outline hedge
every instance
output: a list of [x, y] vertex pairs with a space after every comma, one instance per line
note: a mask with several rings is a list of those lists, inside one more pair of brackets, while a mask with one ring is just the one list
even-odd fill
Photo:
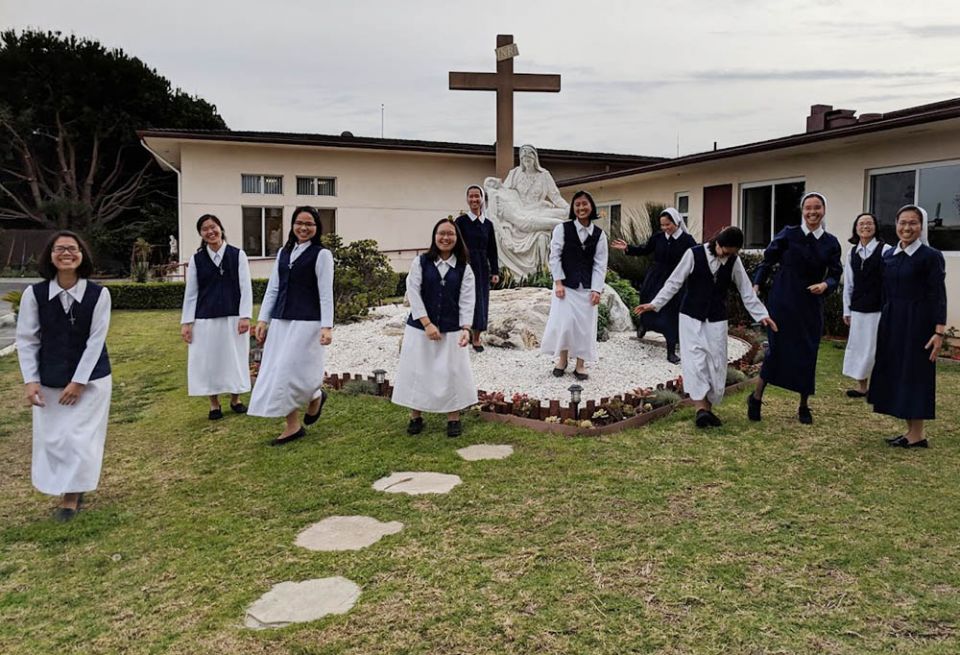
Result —
[[[178, 309], [182, 307], [185, 283], [181, 282], [153, 282], [149, 283], [106, 283], [111, 295], [112, 308], [137, 310], [152, 309]], [[260, 303], [265, 293], [268, 279], [254, 279], [252, 282], [254, 303]]]

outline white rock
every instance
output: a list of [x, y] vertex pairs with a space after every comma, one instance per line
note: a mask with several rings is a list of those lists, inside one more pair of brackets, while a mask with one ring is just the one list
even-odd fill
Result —
[[609, 310], [609, 318], [608, 329], [611, 333], [616, 332], [635, 331], [635, 327], [632, 320], [631, 315], [632, 308], [628, 308], [614, 289], [607, 283], [601, 296], [601, 303], [605, 304]]
[[275, 585], [248, 608], [244, 624], [249, 628], [258, 629], [278, 628], [294, 623], [313, 621], [330, 614], [344, 614], [352, 608], [360, 596], [360, 588], [350, 580], [339, 576], [327, 578], [307, 580], [300, 582], [283, 582]]
[[492, 460], [501, 460], [513, 454], [513, 447], [509, 445], [500, 445], [478, 444], [457, 450], [457, 454], [467, 461]]
[[299, 533], [294, 544], [309, 550], [321, 551], [359, 550], [375, 543], [385, 536], [400, 532], [403, 528], [403, 524], [397, 521], [381, 522], [374, 518], [365, 516], [332, 516], [314, 524]]
[[396, 472], [373, 483], [373, 489], [389, 493], [405, 493], [410, 495], [431, 494], [444, 494], [463, 482], [459, 476], [448, 474], [429, 472]]

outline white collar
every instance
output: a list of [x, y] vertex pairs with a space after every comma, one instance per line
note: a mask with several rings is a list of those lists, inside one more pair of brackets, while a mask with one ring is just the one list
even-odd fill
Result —
[[475, 221], [479, 220], [482, 223], [486, 218], [483, 212], [478, 216], [474, 215], [471, 211], [467, 211], [467, 215], [471, 221]]
[[[825, 231], [821, 221], [821, 223], [815, 231], [812, 231], [813, 236], [817, 239], [821, 238]], [[802, 218], [800, 226], [805, 236], [811, 234], [811, 230], [807, 226], [804, 220]]]
[[897, 255], [903, 252], [910, 256], [911, 256], [923, 245], [920, 239], [918, 238], [905, 248], [901, 248], [901, 242], [899, 241], [894, 251], [893, 256]]
[[216, 256], [221, 256], [226, 246], [227, 245], [225, 241], [221, 241], [221, 246], [219, 250], [213, 250], [208, 244], [206, 247], [208, 253], [212, 260]]
[[578, 232], [585, 232], [588, 236], [592, 234], [594, 226], [592, 222], [585, 226], [576, 218], [575, 221]]
[[677, 226], [673, 233], [668, 235], [665, 232], [664, 235], [667, 239], [678, 239], [682, 235], [684, 231], [681, 226], [677, 225]]
[[868, 256], [876, 249], [878, 243], [879, 243], [876, 237], [874, 237], [865, 245], [858, 241], [858, 243], [855, 249], [857, 252], [861, 252]]
[[63, 289], [58, 283], [55, 277], [50, 280], [48, 296], [48, 301], [60, 295], [61, 292], [65, 291], [79, 303], [82, 299], [85, 292], [87, 281], [85, 278], [80, 278], [77, 283], [69, 289]]
[[451, 268], [455, 268], [457, 264], [457, 259], [455, 254], [451, 253], [450, 257], [446, 260], [443, 260], [439, 255], [435, 262], [435, 266], [439, 267], [441, 264], [445, 264]]
[[717, 261], [721, 266], [727, 263], [730, 257], [729, 256], [723, 257], [719, 257], [714, 254], [711, 250], [708, 245], [704, 244], [704, 250], [708, 264], [712, 263], [713, 261]]
[[312, 245], [312, 241], [308, 241], [304, 242], [297, 242], [294, 247], [293, 249], [294, 251], [304, 249]]

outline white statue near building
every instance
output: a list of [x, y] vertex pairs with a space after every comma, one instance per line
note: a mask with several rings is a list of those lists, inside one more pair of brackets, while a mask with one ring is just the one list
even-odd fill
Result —
[[500, 264], [520, 276], [528, 276], [548, 266], [549, 248], [553, 227], [569, 219], [569, 204], [563, 199], [551, 174], [540, 166], [536, 149], [530, 145], [522, 145], [519, 152], [520, 165], [510, 170], [504, 182], [495, 177], [486, 178], [484, 185], [488, 201], [488, 215], [495, 224]]

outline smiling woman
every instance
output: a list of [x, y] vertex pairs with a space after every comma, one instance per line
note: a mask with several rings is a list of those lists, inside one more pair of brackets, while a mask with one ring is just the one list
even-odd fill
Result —
[[94, 271], [89, 250], [79, 236], [69, 231], [59, 231], [52, 236], [41, 255], [39, 269], [45, 281], [27, 288], [22, 296], [17, 326], [17, 345], [26, 401], [33, 411], [33, 449], [32, 478], [34, 486], [43, 493], [63, 496], [55, 517], [61, 521], [71, 520], [80, 509], [83, 493], [96, 489], [99, 481], [112, 389], [111, 367], [105, 344], [110, 318], [110, 296], [108, 290], [86, 279]]

